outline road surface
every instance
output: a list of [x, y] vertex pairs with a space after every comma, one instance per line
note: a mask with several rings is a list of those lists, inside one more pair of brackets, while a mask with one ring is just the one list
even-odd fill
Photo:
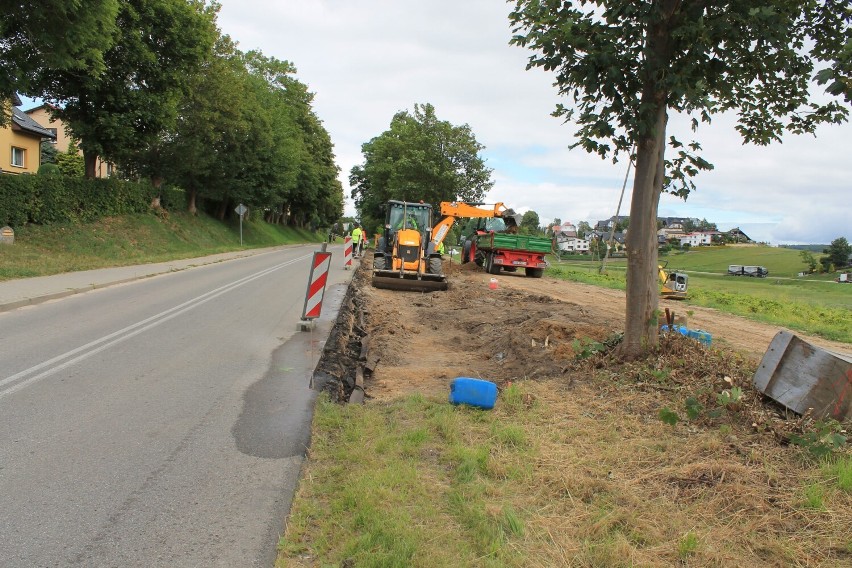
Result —
[[322, 317], [313, 332], [298, 332], [313, 247], [298, 246], [123, 284], [0, 314], [0, 527], [0, 567], [81, 566], [271, 566], [309, 438], [309, 423], [315, 395], [307, 385], [352, 272], [343, 270], [342, 247], [334, 247]]

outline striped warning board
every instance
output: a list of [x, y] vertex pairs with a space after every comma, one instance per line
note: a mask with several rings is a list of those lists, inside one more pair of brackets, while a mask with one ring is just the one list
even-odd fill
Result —
[[331, 256], [331, 252], [315, 252], [314, 255], [306, 295], [305, 305], [303, 311], [302, 320], [316, 319], [320, 317], [324, 292], [326, 286]]
[[346, 235], [344, 241], [344, 269], [349, 270], [352, 266], [352, 261], [353, 247], [352, 238], [350, 235]]

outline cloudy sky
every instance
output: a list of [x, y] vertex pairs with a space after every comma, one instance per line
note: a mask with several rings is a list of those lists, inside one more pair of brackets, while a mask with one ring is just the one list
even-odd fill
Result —
[[[508, 44], [511, 34], [508, 17], [511, 5], [500, 0], [221, 0], [219, 23], [222, 30], [236, 40], [242, 50], [255, 49], [297, 65], [297, 77], [315, 93], [314, 109], [331, 135], [347, 198], [346, 214], [355, 214], [349, 194], [348, 172], [362, 161], [360, 145], [385, 131], [397, 110], [412, 110], [415, 103], [433, 103], [439, 119], [470, 125], [492, 170], [495, 186], [487, 197], [520, 211], [535, 210], [544, 223], [557, 217], [564, 221], [594, 221], [614, 215], [627, 167], [624, 162], [615, 165], [578, 149], [569, 151], [575, 128], [549, 115], [558, 101], [552, 75], [539, 70], [525, 71], [529, 51]], [[730, 118], [717, 117], [711, 126], [702, 125], [697, 137], [715, 170], [697, 177], [698, 189], [686, 202], [664, 194], [660, 207], [660, 215], [706, 218], [724, 230], [738, 226], [755, 239], [777, 243], [826, 243], [841, 235], [852, 241], [852, 125], [824, 126], [814, 136], [788, 136], [783, 143], [765, 147], [743, 146]], [[621, 214], [629, 212], [630, 179]], [[670, 127], [683, 122], [673, 116]]]
[[[503, 202], [517, 210], [533, 209], [543, 220], [593, 221], [614, 215], [626, 170], [626, 163], [613, 164], [579, 150], [568, 150], [575, 128], [549, 116], [558, 100], [551, 75], [539, 70], [525, 71], [528, 51], [508, 44], [511, 33], [508, 21], [510, 4], [497, 0], [221, 0], [220, 27], [245, 50], [257, 48], [269, 55], [295, 63], [298, 77], [316, 94], [315, 110], [331, 134], [347, 197], [349, 169], [362, 161], [360, 145], [385, 131], [397, 110], [412, 110], [415, 103], [433, 103], [439, 119], [471, 126], [478, 141], [486, 146], [484, 156], [496, 182], [487, 199]], [[852, 241], [852, 125], [821, 127], [816, 136], [788, 136], [783, 143], [765, 147], [743, 146], [729, 118], [717, 117], [711, 126], [702, 125], [697, 137], [716, 170], [697, 177], [698, 190], [686, 202], [664, 194], [659, 214], [707, 218], [724, 230], [738, 225], [753, 238], [776, 243], [826, 243], [841, 235]], [[630, 180], [621, 213], [629, 212]], [[347, 198], [346, 214], [355, 214], [351, 199]]]

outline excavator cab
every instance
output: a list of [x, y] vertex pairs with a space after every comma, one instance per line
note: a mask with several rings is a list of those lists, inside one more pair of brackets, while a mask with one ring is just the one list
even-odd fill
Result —
[[432, 229], [432, 205], [392, 200], [387, 203], [384, 230], [374, 254], [372, 283], [375, 287], [402, 290], [423, 291], [446, 290], [448, 286], [447, 279], [442, 270], [441, 256], [433, 251], [430, 241]]
[[661, 297], [665, 299], [686, 299], [688, 286], [688, 276], [686, 273], [675, 271], [670, 272], [666, 270], [667, 263], [658, 266], [659, 274], [659, 278], [661, 282]]

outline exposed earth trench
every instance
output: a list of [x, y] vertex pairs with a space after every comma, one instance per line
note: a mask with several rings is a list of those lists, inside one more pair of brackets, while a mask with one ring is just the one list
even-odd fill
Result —
[[[447, 394], [451, 379], [461, 376], [488, 379], [502, 387], [506, 381], [560, 377], [570, 367], [578, 349], [590, 341], [603, 342], [624, 329], [625, 293], [621, 291], [549, 278], [526, 278], [522, 272], [499, 274], [496, 289], [489, 289], [491, 277], [474, 264], [443, 263], [451, 285], [448, 291], [424, 293], [376, 289], [370, 285], [371, 258], [362, 258], [315, 373], [315, 385], [329, 391], [336, 400], [348, 400], [356, 390], [355, 399], [390, 399], [417, 392], [428, 395]], [[714, 346], [740, 355], [752, 366], [758, 363], [779, 328], [715, 310], [661, 299], [660, 309], [670, 308], [691, 327], [711, 332]], [[805, 340], [834, 351], [849, 353], [850, 345], [796, 333]]]

